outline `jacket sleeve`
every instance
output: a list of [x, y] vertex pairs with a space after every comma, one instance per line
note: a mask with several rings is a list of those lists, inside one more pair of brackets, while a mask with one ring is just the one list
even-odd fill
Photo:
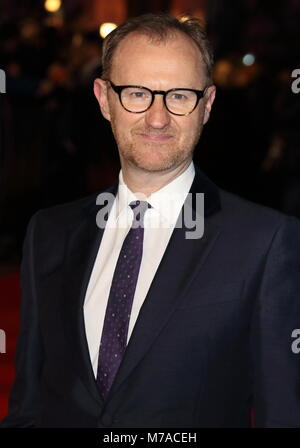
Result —
[[269, 249], [264, 269], [259, 295], [253, 316], [251, 342], [254, 377], [254, 423], [256, 427], [300, 427], [300, 354], [296, 347], [295, 335], [300, 334], [300, 220], [286, 216], [275, 234]]
[[23, 249], [23, 259], [21, 267], [21, 287], [22, 291], [21, 318], [20, 332], [17, 344], [16, 357], [16, 377], [10, 394], [8, 415], [4, 418], [0, 424], [0, 428], [15, 427], [36, 427], [36, 416], [39, 404], [39, 387], [43, 353], [41, 337], [39, 329], [37, 295], [35, 281], [35, 243], [34, 239], [35, 231], [35, 226], [37, 215], [34, 215], [29, 223]]

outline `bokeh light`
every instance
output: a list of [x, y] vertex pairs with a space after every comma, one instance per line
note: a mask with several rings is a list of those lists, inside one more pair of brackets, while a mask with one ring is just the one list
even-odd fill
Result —
[[253, 54], [249, 53], [247, 54], [245, 54], [242, 60], [243, 64], [247, 66], [250, 66], [254, 64], [255, 60], [255, 56]]
[[99, 33], [102, 38], [105, 38], [110, 32], [114, 30], [117, 26], [115, 23], [106, 22], [101, 25], [99, 29]]
[[44, 4], [45, 9], [49, 12], [55, 12], [59, 10], [61, 6], [61, 0], [46, 0]]

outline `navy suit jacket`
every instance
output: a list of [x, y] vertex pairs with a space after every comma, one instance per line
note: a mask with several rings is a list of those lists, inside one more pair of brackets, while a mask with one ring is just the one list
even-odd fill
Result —
[[[96, 196], [38, 212], [31, 220], [25, 241], [22, 268], [22, 293], [21, 330], [17, 350], [17, 373], [10, 397], [9, 415], [2, 421], [2, 427], [50, 427], [151, 428], [246, 427], [250, 426], [250, 412], [253, 407], [255, 424], [259, 427], [300, 427], [300, 356], [292, 348], [292, 332], [300, 327], [300, 225], [298, 220], [267, 208], [253, 204], [219, 189], [197, 169], [190, 193], [202, 192], [205, 196], [205, 231], [201, 239], [186, 239], [186, 228], [175, 228], [140, 312], [122, 362], [107, 400], [103, 402], [98, 392], [90, 360], [84, 324], [83, 305], [86, 290], [103, 232], [96, 225]], [[109, 191], [116, 193], [116, 186]]]

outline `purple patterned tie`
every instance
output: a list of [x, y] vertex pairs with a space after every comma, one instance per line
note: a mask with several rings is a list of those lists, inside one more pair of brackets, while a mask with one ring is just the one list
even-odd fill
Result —
[[145, 211], [151, 207], [146, 201], [134, 201], [129, 204], [133, 211], [134, 215], [132, 226], [129, 231], [123, 243], [116, 266], [113, 277], [107, 305], [103, 328], [99, 352], [97, 376], [97, 383], [103, 398], [106, 399], [120, 364], [126, 348], [130, 315], [142, 257], [144, 230], [143, 224]]

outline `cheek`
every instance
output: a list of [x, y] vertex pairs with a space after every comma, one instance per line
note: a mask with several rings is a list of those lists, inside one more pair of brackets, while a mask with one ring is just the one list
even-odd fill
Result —
[[198, 133], [201, 128], [201, 125], [202, 121], [200, 116], [198, 115], [194, 117], [187, 117], [188, 119], [184, 122], [181, 125], [181, 136], [189, 140], [193, 140]]
[[116, 131], [118, 135], [130, 135], [131, 131], [134, 127], [136, 123], [136, 117], [128, 112], [118, 109], [120, 108], [116, 108], [112, 110], [111, 118], [112, 116], [111, 123], [115, 133]]

